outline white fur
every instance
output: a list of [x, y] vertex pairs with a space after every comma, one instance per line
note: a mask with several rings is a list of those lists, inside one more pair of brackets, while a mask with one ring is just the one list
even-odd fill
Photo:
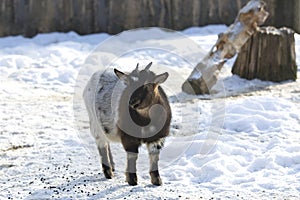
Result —
[[[98, 147], [103, 147], [108, 144], [109, 141], [115, 141], [119, 143], [120, 139], [117, 133], [116, 125], [118, 117], [118, 110], [119, 100], [125, 86], [116, 76], [112, 71], [107, 71], [103, 72], [99, 71], [94, 73], [84, 89], [83, 96], [86, 108], [88, 112], [90, 123], [90, 128], [91, 132], [97, 143]], [[109, 128], [109, 133], [105, 133], [105, 128]]]

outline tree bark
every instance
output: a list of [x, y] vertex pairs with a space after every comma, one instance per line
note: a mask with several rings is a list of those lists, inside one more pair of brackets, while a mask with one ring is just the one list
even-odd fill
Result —
[[215, 85], [219, 72], [226, 60], [233, 57], [240, 49], [257, 29], [257, 25], [262, 24], [266, 19], [269, 13], [264, 10], [265, 4], [262, 0], [250, 0], [246, 6], [241, 9], [234, 23], [230, 26], [226, 32], [219, 35], [219, 38], [216, 43], [208, 54], [204, 58], [194, 69], [188, 79], [183, 83], [182, 88], [183, 91], [190, 94], [206, 94], [210, 93], [211, 88]]
[[287, 80], [297, 80], [297, 68], [296, 61], [294, 31], [290, 29], [286, 28], [277, 29], [273, 27], [261, 27], [263, 28], [258, 28], [256, 33], [252, 36], [242, 48], [238, 55], [233, 67], [232, 73], [238, 75], [243, 78], [250, 79], [258, 79], [266, 81], [270, 81], [279, 82]]

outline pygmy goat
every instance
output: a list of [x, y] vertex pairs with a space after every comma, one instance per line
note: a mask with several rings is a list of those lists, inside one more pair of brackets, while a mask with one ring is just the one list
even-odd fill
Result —
[[138, 157], [139, 147], [145, 142], [149, 151], [151, 183], [155, 185], [161, 185], [162, 183], [159, 173], [158, 166], [159, 154], [169, 133], [171, 117], [171, 111], [167, 97], [160, 84], [166, 81], [168, 74], [167, 72], [157, 75], [149, 69], [152, 63], [150, 63], [142, 70], [138, 70], [138, 65], [131, 73], [126, 74], [114, 68], [114, 73], [109, 71], [101, 72], [97, 72], [92, 76], [84, 90], [83, 94], [86, 107], [89, 115], [90, 125], [90, 130], [96, 141], [101, 158], [103, 171], [106, 178], [111, 179], [113, 175], [114, 168], [114, 164], [110, 146], [110, 141], [121, 142], [127, 154], [126, 180], [129, 185], [137, 185], [136, 162]]

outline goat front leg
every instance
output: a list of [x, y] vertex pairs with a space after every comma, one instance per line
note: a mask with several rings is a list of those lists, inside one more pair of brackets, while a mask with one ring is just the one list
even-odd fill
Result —
[[162, 181], [159, 174], [158, 165], [160, 150], [163, 147], [160, 145], [155, 143], [151, 143], [147, 145], [149, 154], [150, 165], [150, 169], [149, 171], [151, 179], [151, 183], [158, 186], [162, 185]]
[[137, 181], [136, 166], [136, 162], [138, 157], [138, 153], [128, 152], [127, 153], [127, 161], [126, 176], [126, 180], [130, 186], [131, 184], [132, 186], [137, 185]]
[[123, 146], [125, 150], [127, 153], [127, 165], [125, 175], [126, 173], [126, 180], [130, 186], [131, 184], [132, 186], [137, 185], [137, 181], [136, 167], [136, 163], [138, 156], [138, 149], [140, 145], [141, 144], [137, 141], [131, 140], [128, 138], [123, 138], [122, 141]]

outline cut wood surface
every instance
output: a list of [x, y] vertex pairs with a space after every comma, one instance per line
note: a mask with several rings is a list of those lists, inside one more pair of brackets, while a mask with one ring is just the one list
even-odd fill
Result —
[[273, 27], [261, 27], [263, 28], [258, 28], [256, 33], [252, 36], [242, 48], [238, 55], [237, 59], [234, 64], [232, 71], [233, 74], [236, 74], [243, 78], [251, 80], [256, 78], [261, 80], [278, 82], [288, 80], [296, 80], [297, 76], [297, 66], [296, 61], [295, 46], [294, 31], [290, 29], [286, 28], [277, 29]]
[[183, 91], [190, 94], [206, 94], [210, 93], [211, 88], [215, 85], [220, 70], [227, 59], [232, 58], [255, 32], [257, 28], [257, 26], [262, 24], [266, 19], [269, 13], [264, 10], [265, 4], [263, 1], [257, 0], [250, 0], [246, 6], [241, 9], [234, 23], [230, 26], [226, 32], [219, 34], [219, 38], [216, 43], [208, 54], [204, 58], [194, 69], [188, 79], [183, 83], [182, 88]]

